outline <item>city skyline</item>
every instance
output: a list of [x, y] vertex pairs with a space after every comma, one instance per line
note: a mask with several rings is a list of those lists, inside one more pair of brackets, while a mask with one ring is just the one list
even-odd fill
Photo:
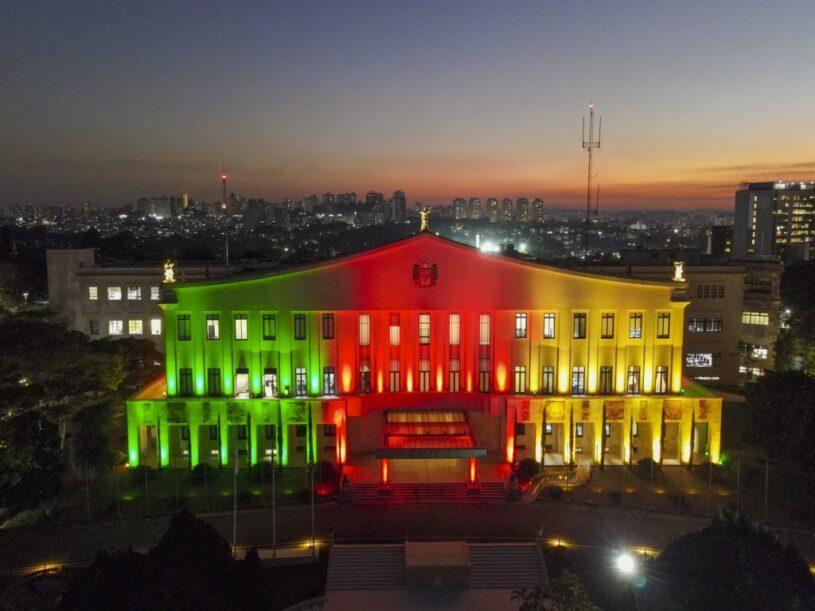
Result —
[[[808, 134], [807, 106], [815, 86], [802, 78], [813, 57], [806, 26], [815, 15], [815, 7], [802, 1], [770, 5], [731, 2], [663, 7], [634, 3], [625, 6], [516, 4], [511, 12], [486, 3], [421, 3], [408, 6], [314, 3], [224, 9], [218, 4], [111, 4], [7, 4], [0, 8], [0, 49], [7, 61], [1, 79], [5, 120], [0, 130], [0, 205], [82, 203], [122, 205], [143, 196], [185, 192], [202, 201], [219, 199], [221, 162], [226, 163], [232, 192], [273, 201], [326, 192], [406, 191], [408, 202], [446, 203], [457, 197], [543, 197], [548, 207], [580, 207], [585, 201], [586, 158], [581, 146], [581, 120], [591, 99], [604, 119], [603, 146], [597, 158], [601, 208], [732, 208], [735, 189], [745, 181], [810, 179], [815, 172], [815, 151]], [[785, 45], [749, 44], [783, 23]], [[763, 87], [760, 75], [787, 88]]]

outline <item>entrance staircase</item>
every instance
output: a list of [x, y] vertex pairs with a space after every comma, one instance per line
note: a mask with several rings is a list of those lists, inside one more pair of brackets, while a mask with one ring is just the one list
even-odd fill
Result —
[[404, 504], [413, 503], [479, 503], [487, 501], [493, 502], [505, 500], [505, 492], [503, 483], [482, 483], [477, 494], [469, 494], [467, 485], [463, 483], [394, 483], [389, 486], [389, 494], [381, 494], [378, 484], [355, 484], [353, 488], [352, 503]]

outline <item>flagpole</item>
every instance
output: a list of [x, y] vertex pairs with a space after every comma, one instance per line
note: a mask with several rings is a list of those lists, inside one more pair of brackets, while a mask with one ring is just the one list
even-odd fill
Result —
[[233, 531], [232, 535], [233, 551], [233, 556], [237, 557], [236, 537], [237, 529], [237, 475], [239, 470], [238, 453], [237, 447], [236, 447], [233, 454]]

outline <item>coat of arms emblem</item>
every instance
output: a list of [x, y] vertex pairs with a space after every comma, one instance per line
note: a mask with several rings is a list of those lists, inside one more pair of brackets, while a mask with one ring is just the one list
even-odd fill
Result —
[[429, 288], [435, 286], [438, 278], [438, 269], [436, 264], [431, 264], [427, 261], [423, 261], [413, 266], [413, 279], [417, 287], [422, 288]]

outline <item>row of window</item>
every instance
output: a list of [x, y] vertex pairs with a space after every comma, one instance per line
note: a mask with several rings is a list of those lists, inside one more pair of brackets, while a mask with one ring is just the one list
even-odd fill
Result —
[[[276, 427], [272, 424], [263, 425], [263, 435], [266, 441], [271, 441], [271, 448], [267, 447], [267, 452], [271, 454], [270, 450], [276, 446]], [[336, 424], [319, 424], [323, 437], [336, 437]], [[308, 434], [308, 425], [304, 424], [296, 424], [294, 427], [294, 436], [297, 438], [306, 438]], [[229, 425], [236, 427], [236, 438], [241, 441], [247, 440], [248, 430], [247, 425]], [[208, 425], [209, 435], [209, 441], [217, 441], [219, 438], [219, 429], [218, 425]], [[189, 441], [189, 425], [179, 426], [181, 440], [185, 441]]]
[[[108, 321], [108, 335], [115, 336], [120, 336], [125, 334], [125, 327], [128, 335], [145, 335], [145, 329], [144, 321], [140, 319], [133, 319], [127, 320], [115, 319]], [[158, 318], [149, 320], [150, 325], [149, 330], [151, 335], [156, 336], [161, 335], [162, 331], [162, 320]], [[89, 334], [92, 336], [100, 336], [100, 321], [96, 320], [89, 320]]]
[[[643, 336], [643, 313], [631, 313], [629, 317], [628, 338], [640, 340]], [[264, 340], [275, 340], [277, 329], [276, 314], [262, 314], [262, 336]], [[248, 315], [237, 313], [234, 317], [234, 339], [239, 341], [248, 340]], [[206, 314], [206, 340], [220, 340], [220, 314]], [[573, 317], [572, 338], [585, 340], [587, 329], [587, 313], [575, 313]], [[177, 320], [178, 341], [191, 341], [191, 315], [179, 314]], [[601, 318], [601, 339], [613, 339], [615, 331], [615, 313], [602, 313]], [[399, 313], [392, 313], [389, 317], [389, 345], [399, 346], [401, 322]], [[431, 324], [430, 313], [419, 314], [419, 345], [429, 345]], [[670, 339], [670, 313], [662, 312], [657, 314], [657, 339]], [[335, 339], [335, 323], [334, 314], [327, 313], [322, 315], [322, 340], [331, 340]], [[545, 313], [543, 317], [543, 339], [556, 339], [556, 313]], [[362, 314], [359, 318], [359, 342], [361, 346], [370, 345], [370, 315]], [[449, 314], [450, 345], [459, 345], [461, 323], [459, 314]], [[306, 314], [294, 314], [294, 340], [305, 340], [307, 335]], [[479, 341], [480, 345], [489, 344], [490, 315], [481, 314], [479, 324]], [[527, 338], [527, 325], [528, 315], [524, 313], [515, 313], [515, 338]]]
[[691, 332], [723, 332], [723, 320], [720, 318], [714, 317], [712, 318], [689, 318], [687, 329]]
[[[264, 398], [276, 398], [279, 393], [277, 368], [265, 368], [262, 380]], [[250, 398], [249, 369], [238, 368], [235, 375], [235, 398]], [[220, 368], [208, 368], [206, 393], [211, 396], [222, 396], [222, 373]], [[613, 366], [601, 366], [599, 370], [599, 382], [598, 393], [603, 394], [614, 394]], [[641, 394], [641, 366], [628, 366], [626, 384], [626, 394]], [[586, 368], [582, 366], [572, 367], [571, 394], [581, 395], [586, 393], [585, 376]], [[179, 372], [179, 383], [178, 387], [180, 396], [193, 396], [193, 374], [191, 368], [181, 368]], [[663, 395], [669, 391], [669, 368], [665, 366], [656, 366], [654, 393]], [[554, 366], [545, 366], [542, 370], [540, 394], [556, 394]], [[294, 378], [294, 396], [303, 397], [308, 395], [307, 373], [305, 367], [296, 367]], [[528, 392], [527, 379], [527, 367], [517, 365], [514, 369], [513, 392], [517, 394], [524, 394]], [[323, 367], [322, 395], [336, 395], [336, 376], [334, 367]], [[389, 391], [399, 392], [400, 371], [398, 365], [391, 364]], [[370, 369], [361, 370], [361, 379], [368, 382], [359, 389], [363, 394], [370, 393]], [[430, 392], [429, 369], [423, 386], [420, 373], [419, 392]], [[459, 391], [457, 383], [451, 391]], [[456, 374], [457, 382], [459, 371], [451, 372]]]
[[[527, 433], [527, 423], [517, 423], [515, 429], [516, 437], [524, 437]], [[584, 422], [574, 422], [574, 431], [575, 437], [580, 438], [584, 437]], [[546, 422], [545, 427], [545, 436], [552, 436], [554, 428], [552, 422]], [[632, 425], [631, 433], [633, 437], [638, 437], [639, 422], [633, 420]], [[607, 439], [611, 437], [612, 432], [610, 423], [605, 423], [604, 435]], [[521, 450], [521, 445], [517, 447]]]
[[691, 289], [690, 294], [693, 295], [697, 299], [717, 299], [724, 298], [725, 292], [725, 288], [724, 284], [697, 284]]
[[[123, 298], [123, 288], [120, 286], [108, 286], [106, 294], [108, 301], [121, 301]], [[142, 286], [126, 286], [126, 296], [128, 301], [138, 301], [142, 300]], [[95, 301], [99, 300], [99, 286], [88, 286], [88, 300]], [[149, 286], [150, 301], [160, 301], [160, 286]]]
[[746, 311], [742, 313], [742, 324], [750, 325], [767, 326], [769, 325], [769, 314], [765, 312], [756, 312]]

